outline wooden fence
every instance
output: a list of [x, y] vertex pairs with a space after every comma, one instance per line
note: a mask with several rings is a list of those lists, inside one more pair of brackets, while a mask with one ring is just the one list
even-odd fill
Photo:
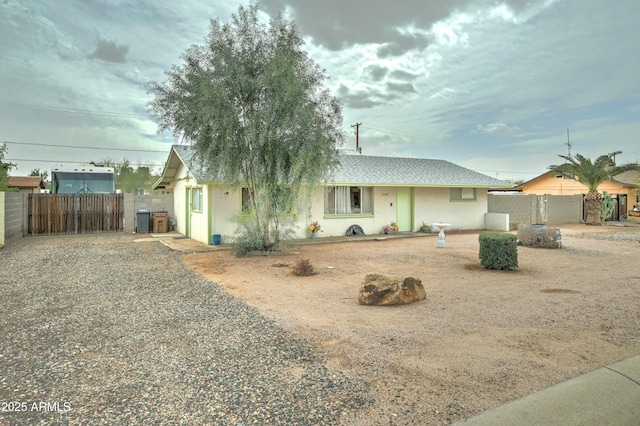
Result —
[[28, 234], [35, 235], [72, 234], [122, 231], [124, 223], [124, 198], [122, 194], [29, 194], [28, 203]]

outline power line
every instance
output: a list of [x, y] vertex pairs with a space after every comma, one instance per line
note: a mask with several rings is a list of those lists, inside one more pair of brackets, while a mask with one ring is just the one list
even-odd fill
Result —
[[415, 133], [408, 132], [401, 130], [393, 129], [378, 125], [368, 122], [362, 122], [368, 127], [373, 127], [394, 135], [406, 137], [410, 137], [426, 141], [431, 141], [423, 135]]
[[119, 112], [101, 111], [77, 108], [71, 108], [51, 106], [6, 101], [0, 101], [0, 103], [26, 109], [42, 110], [47, 111], [91, 115], [127, 118], [150, 118], [150, 115], [146, 114], [140, 114]]
[[[5, 161], [11, 162], [15, 161], [34, 162], [43, 162], [56, 164], [61, 163], [71, 163], [78, 164], [87, 163], [79, 160], [62, 160], [50, 159], [46, 160], [36, 159], [19, 159], [13, 158], [11, 159], [5, 159]], [[142, 166], [164, 167], [166, 163], [158, 164], [150, 164], [152, 163], [146, 164], [146, 163]], [[114, 162], [113, 164], [119, 165], [119, 162]]]
[[83, 149], [98, 150], [115, 151], [138, 152], [147, 152], [168, 153], [168, 150], [150, 150], [138, 149], [110, 148], [94, 147], [71, 145], [50, 144], [38, 143], [23, 142], [11, 141], [0, 141], [0, 142], [10, 144], [24, 145], [37, 146], [71, 148]]

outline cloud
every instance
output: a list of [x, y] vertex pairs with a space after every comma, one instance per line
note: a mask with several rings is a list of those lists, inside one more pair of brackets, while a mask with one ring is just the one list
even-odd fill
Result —
[[96, 43], [96, 47], [93, 53], [87, 56], [88, 58], [101, 60], [106, 62], [121, 63], [126, 63], [126, 57], [129, 51], [129, 46], [123, 45], [119, 45], [114, 42], [113, 41], [99, 38]]
[[372, 81], [382, 81], [388, 73], [388, 68], [375, 64], [365, 67], [364, 72], [365, 74], [369, 75]]
[[339, 0], [318, 1], [314, 0], [262, 0], [260, 6], [272, 15], [286, 11], [289, 18], [294, 20], [303, 30], [305, 35], [312, 37], [314, 42], [334, 51], [343, 49], [353, 45], [370, 43], [385, 44], [379, 54], [383, 56], [397, 56], [426, 42], [418, 37], [403, 34], [400, 29], [412, 26], [423, 29], [429, 29], [433, 23], [445, 18], [455, 11], [467, 8], [475, 0], [459, 0], [428, 2], [417, 0], [397, 0], [393, 2], [377, 2], [373, 3], [368, 0], [351, 0], [347, 2]]
[[485, 125], [477, 125], [475, 131], [489, 134], [502, 136], [513, 135], [519, 132], [520, 128], [516, 126], [511, 126], [511, 127], [504, 123], [492, 123]]

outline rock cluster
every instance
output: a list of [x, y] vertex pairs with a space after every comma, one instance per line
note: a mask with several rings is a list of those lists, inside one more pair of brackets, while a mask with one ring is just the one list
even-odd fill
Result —
[[420, 280], [412, 277], [403, 278], [399, 277], [393, 277], [377, 274], [367, 274], [364, 279], [359, 294], [359, 303], [365, 305], [396, 305], [407, 304], [426, 299], [426, 292]]

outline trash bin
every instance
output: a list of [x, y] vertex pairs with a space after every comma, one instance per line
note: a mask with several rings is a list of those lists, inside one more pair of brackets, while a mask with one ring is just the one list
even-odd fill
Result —
[[212, 241], [213, 245], [217, 245], [216, 246], [221, 244], [221, 234], [213, 234], [212, 237]]
[[168, 212], [153, 212], [152, 215], [152, 225], [153, 233], [167, 233], [169, 230], [169, 221]]
[[149, 233], [150, 229], [150, 210], [139, 210], [137, 213], [137, 221], [136, 232], [140, 234], [145, 233]]

